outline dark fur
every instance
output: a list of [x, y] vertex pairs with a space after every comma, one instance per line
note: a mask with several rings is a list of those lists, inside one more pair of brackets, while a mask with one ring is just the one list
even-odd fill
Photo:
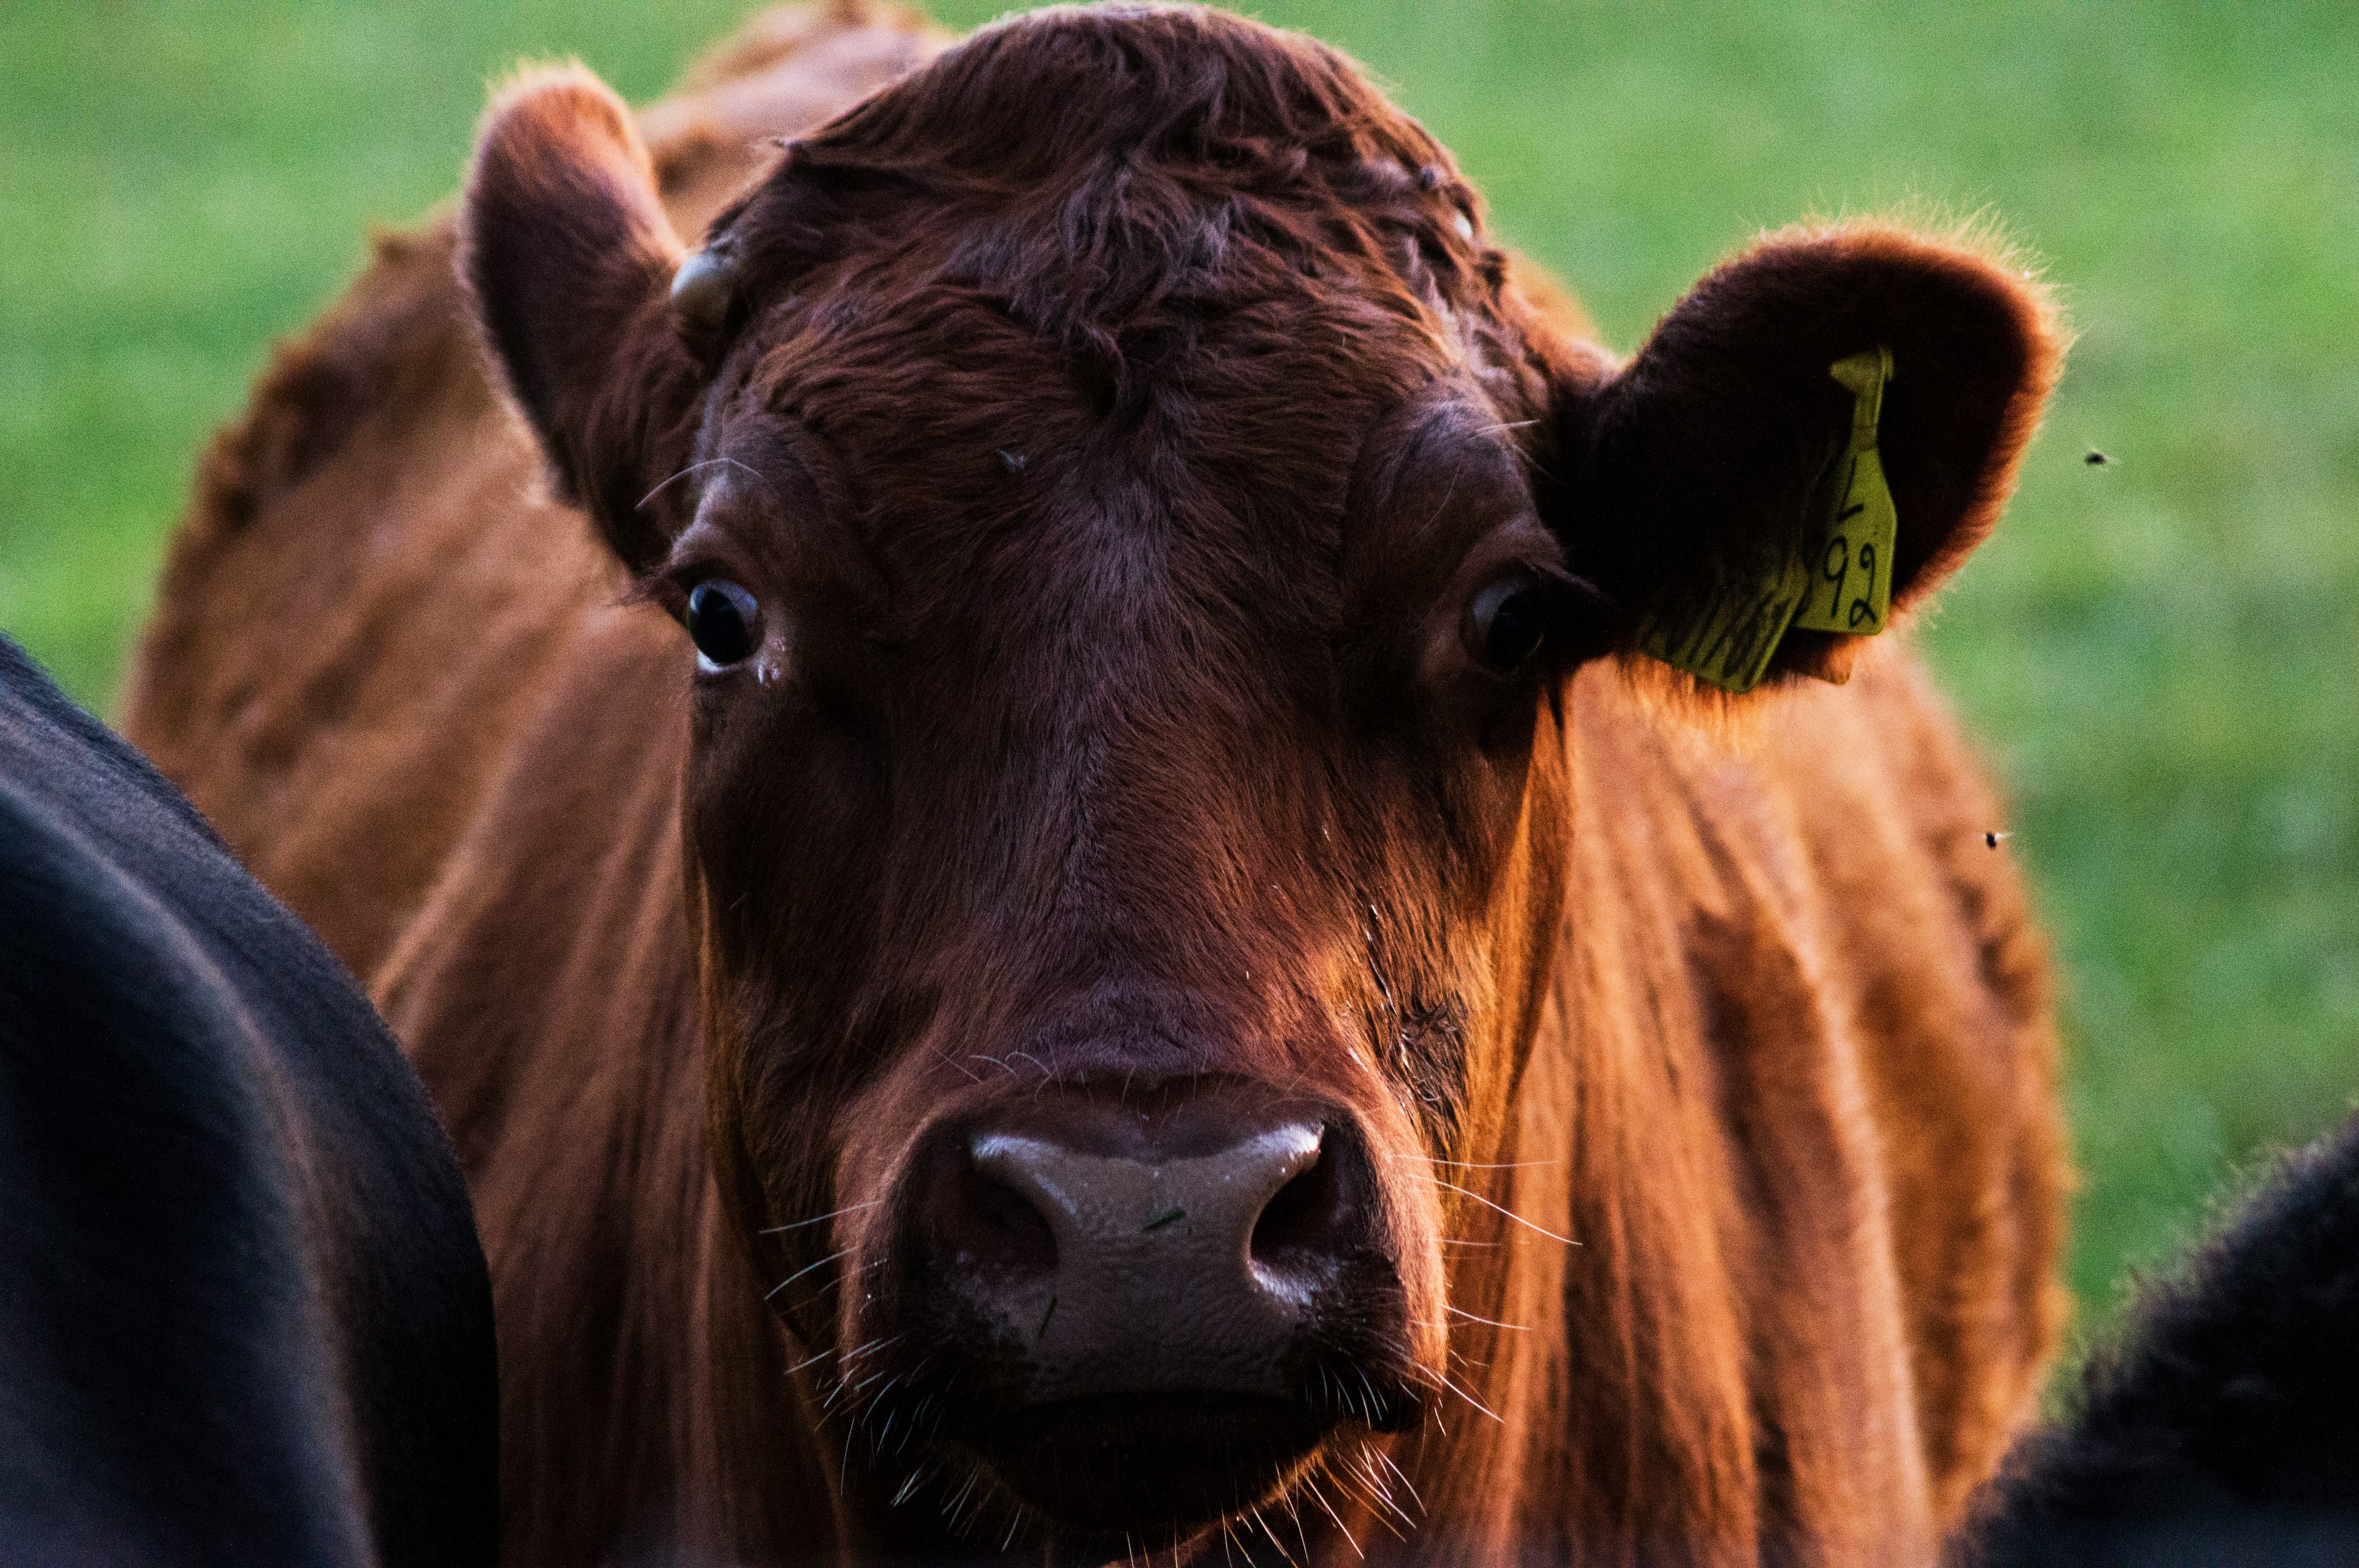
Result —
[[2359, 1563], [2359, 1119], [2335, 1136], [2285, 1159], [2260, 1191], [2169, 1276], [2143, 1285], [2119, 1334], [2094, 1354], [2082, 1375], [2071, 1414], [2026, 1438], [1982, 1498], [1954, 1561], [1984, 1568], [2158, 1564], [2223, 1568], [2231, 1564], [2317, 1565]]
[[421, 1087], [341, 963], [240, 868], [179, 793], [0, 638], [0, 1558], [11, 1563], [488, 1563], [495, 1547], [495, 1374], [488, 1281], [458, 1170]]

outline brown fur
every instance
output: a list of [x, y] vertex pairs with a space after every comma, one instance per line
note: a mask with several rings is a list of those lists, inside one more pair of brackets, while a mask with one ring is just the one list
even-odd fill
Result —
[[[1625, 368], [1518, 286], [1444, 153], [1327, 50], [1204, 12], [1041, 16], [996, 28], [768, 162], [739, 151], [753, 104], [850, 102], [869, 80], [757, 87], [827, 44], [865, 60], [933, 49], [906, 22], [799, 24], [789, 50], [737, 49], [638, 135], [580, 73], [526, 78], [487, 120], [461, 259], [517, 419], [473, 355], [449, 228], [384, 244], [351, 297], [278, 362], [210, 457], [136, 676], [128, 728], [369, 983], [447, 1114], [475, 1193], [500, 1314], [507, 1549], [516, 1561], [794, 1559], [944, 1548], [939, 1521], [886, 1508], [891, 1454], [852, 1444], [898, 1411], [853, 1396], [864, 1307], [844, 1286], [886, 1243], [857, 1214], [792, 1230], [889, 1180], [901, 1136], [944, 1104], [1107, 1076], [1229, 1074], [1320, 1087], [1373, 1129], [1400, 1224], [1442, 1247], [1408, 1356], [1436, 1400], [1417, 1432], [1335, 1446], [1277, 1515], [1234, 1522], [1240, 1550], [1403, 1561], [1884, 1563], [1924, 1558], [2019, 1420], [2054, 1334], [2059, 1179], [2044, 962], [2017, 881], [1979, 839], [1997, 810], [1905, 646], [1870, 646], [1848, 687], [1781, 681], [1740, 750], [1699, 738], [1697, 693], [1600, 659], [1683, 574], [1784, 527], [1848, 404], [1823, 367], [1870, 341], [1896, 350], [1885, 446], [1905, 533], [1899, 602], [1929, 592], [1995, 523], [2058, 352], [2037, 290], [1971, 248], [1865, 224], [1770, 237], [1713, 275]], [[666, 614], [717, 560], [796, 632], [773, 688], [745, 672], [690, 685], [688, 643]], [[1538, 668], [1501, 681], [1469, 662], [1460, 606], [1501, 568], [1585, 576], [1623, 608], [1565, 589]], [[752, 181], [718, 219], [744, 263], [719, 329], [675, 330], [661, 285], [732, 179]], [[536, 492], [536, 432], [558, 487], [591, 516]]]

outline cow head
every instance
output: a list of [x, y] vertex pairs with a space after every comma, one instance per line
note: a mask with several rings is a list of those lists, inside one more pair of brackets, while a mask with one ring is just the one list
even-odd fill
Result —
[[[486, 339], [554, 470], [647, 593], [678, 617], [693, 712], [684, 795], [716, 1175], [786, 1325], [807, 1348], [860, 1484], [1016, 1533], [1143, 1546], [1249, 1512], [1335, 1453], [1415, 1424], [1451, 1393], [1452, 1227], [1482, 1201], [1567, 919], [1568, 685], [1585, 662], [1643, 666], [1637, 639], [1698, 583], [1790, 543], [1855, 408], [1830, 362], [1888, 349], [1881, 449], [1902, 529], [1889, 570], [1895, 607], [1928, 591], [1993, 523], [2053, 363], [2041, 307], [2022, 278], [1964, 249], [1870, 225], [1773, 236], [1713, 274], [1621, 365], [1528, 304], [1445, 152], [1320, 45], [1213, 13], [1121, 8], [1002, 24], [800, 143], [688, 254], [669, 232], [627, 111], [579, 70], [527, 76], [495, 103], [467, 195], [462, 266]], [[1841, 674], [1854, 638], [1794, 631], [1769, 675]], [[1678, 676], [1672, 705], [1727, 701]]]

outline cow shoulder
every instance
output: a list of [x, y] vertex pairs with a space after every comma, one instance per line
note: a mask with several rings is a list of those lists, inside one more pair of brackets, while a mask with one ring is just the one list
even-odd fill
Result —
[[1827, 968], [1860, 1056], [1863, 1087], [1879, 1137], [1910, 1341], [1911, 1368], [1939, 1519], [1951, 1521], [2031, 1411], [2067, 1306], [2049, 1266], [2062, 1238], [2066, 1165], [2055, 1098], [2056, 1054], [2048, 949], [2006, 832], [2006, 806], [1917, 660], [1883, 649], [1861, 661], [1855, 700], [1823, 687], [1792, 704], [1774, 739], [1781, 775], [1802, 814], [1829, 947]]
[[[1613, 961], [1647, 969], [1657, 1029], [1693, 1032], [1691, 1061], [1725, 1112], [1740, 1207], [1756, 1210], [1777, 1195], [1753, 1190], [1767, 1179], [1790, 1186], [1812, 1173], [1791, 1140], [1813, 1118], [1821, 1209], [1834, 1203], [1875, 1246], [1861, 1266], [1892, 1282], [1934, 1518], [1951, 1521], [2025, 1418], [2063, 1316], [2048, 1263], [2060, 1231], [2062, 1184], [2045, 948], [2010, 853], [1987, 848], [2000, 806], [1906, 641], [1869, 651], [1845, 687], [1811, 684], [1770, 695], [1734, 726], [1697, 725], [1684, 708], [1667, 718], [1658, 689], [1603, 669], [1583, 675], [1577, 710], [1578, 813], [1621, 869], [1594, 878], [1574, 921], [1632, 929]], [[1798, 1052], [1815, 1085], [1806, 1118], [1767, 1116], [1780, 1084], [1761, 1065]]]

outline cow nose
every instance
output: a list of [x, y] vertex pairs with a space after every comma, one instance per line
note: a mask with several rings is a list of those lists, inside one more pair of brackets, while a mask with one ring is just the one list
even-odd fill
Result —
[[1396, 1217], [1361, 1123], [1342, 1105], [1280, 1095], [1253, 1082], [1205, 1077], [1117, 1097], [1087, 1085], [1015, 1094], [934, 1123], [913, 1143], [894, 1196], [893, 1237], [867, 1332], [909, 1346], [944, 1389], [943, 1434], [982, 1457], [1013, 1497], [1079, 1529], [1115, 1531], [1200, 1524], [1276, 1496], [1307, 1456], [1346, 1420], [1390, 1433], [1414, 1428], [1424, 1409], [1414, 1357], [1415, 1314]]
[[1041, 1138], [1003, 1133], [984, 1133], [973, 1140], [970, 1165], [978, 1177], [1021, 1202], [1048, 1231], [1060, 1273], [1076, 1277], [1134, 1268], [1167, 1275], [1183, 1269], [1207, 1270], [1254, 1291], [1297, 1302], [1315, 1282], [1315, 1258], [1305, 1233], [1332, 1227], [1332, 1206], [1316, 1204], [1323, 1128], [1298, 1122], [1257, 1131], [1229, 1148], [1190, 1158], [1150, 1159], [1089, 1153]]
[[1279, 1393], [1287, 1385], [1286, 1355], [1321, 1292], [1373, 1247], [1373, 1181], [1357, 1140], [1309, 1115], [1243, 1117], [1223, 1125], [1202, 1116], [1149, 1131], [1118, 1108], [1066, 1106], [1058, 1116], [962, 1130], [962, 1155], [937, 1162], [938, 1180], [919, 1202], [935, 1274], [991, 1322], [994, 1339], [1021, 1352], [1032, 1401], [1137, 1392]]

